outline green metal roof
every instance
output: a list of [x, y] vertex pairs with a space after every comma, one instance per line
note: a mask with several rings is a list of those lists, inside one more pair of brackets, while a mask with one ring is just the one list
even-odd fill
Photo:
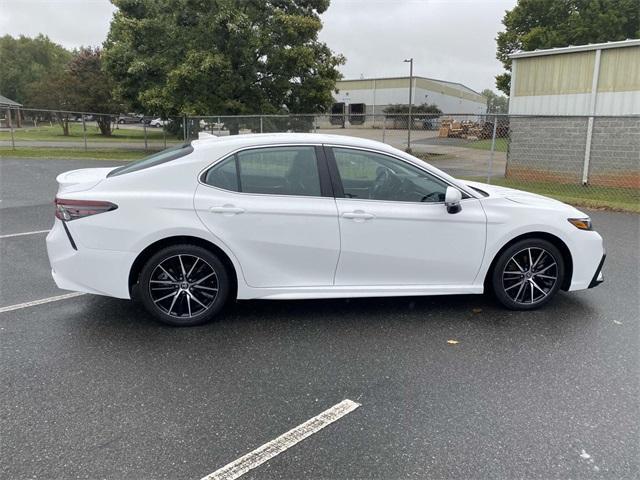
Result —
[[[439, 79], [414, 75], [413, 78], [426, 80], [440, 84], [450, 86], [458, 89], [464, 91], [481, 96], [480, 93], [461, 83]], [[370, 81], [375, 80], [379, 81], [390, 80], [409, 80], [409, 76], [396, 76], [392, 77], [374, 77], [355, 79], [344, 79], [338, 80], [338, 83], [343, 82], [347, 82]]]
[[20, 104], [0, 94], [0, 106], [7, 107], [5, 106], [14, 107], [22, 107], [22, 104]]

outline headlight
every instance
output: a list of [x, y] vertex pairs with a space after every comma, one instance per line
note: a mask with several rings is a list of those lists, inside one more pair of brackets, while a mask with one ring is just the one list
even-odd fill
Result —
[[588, 217], [584, 218], [570, 218], [567, 220], [577, 228], [581, 230], [592, 230], [592, 223], [591, 218]]

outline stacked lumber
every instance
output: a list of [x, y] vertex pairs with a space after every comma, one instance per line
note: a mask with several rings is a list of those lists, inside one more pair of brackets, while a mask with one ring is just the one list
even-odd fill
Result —
[[443, 118], [440, 123], [440, 127], [438, 133], [438, 138], [460, 138], [474, 140], [485, 138], [491, 138], [493, 126], [491, 123], [481, 122], [477, 122], [469, 120], [457, 121], [453, 119]]
[[446, 138], [449, 137], [450, 129], [453, 122], [453, 120], [451, 119], [444, 118], [441, 120], [440, 127], [438, 133], [438, 137], [442, 138]]

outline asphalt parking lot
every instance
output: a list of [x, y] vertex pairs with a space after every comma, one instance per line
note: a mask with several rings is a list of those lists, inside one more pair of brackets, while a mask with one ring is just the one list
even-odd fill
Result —
[[219, 321], [198, 328], [174, 329], [157, 324], [136, 303], [88, 295], [2, 312], [2, 308], [62, 294], [50, 278], [43, 233], [9, 236], [51, 228], [56, 174], [76, 167], [116, 165], [108, 162], [8, 159], [0, 161], [0, 478], [62, 478], [199, 479], [348, 398], [362, 406], [246, 474], [243, 478], [600, 478], [631, 479], [640, 476], [640, 375], [640, 216], [625, 213], [589, 212], [606, 242], [605, 283], [594, 290], [559, 295], [549, 307], [535, 312], [508, 312], [485, 296], [271, 302], [263, 301], [240, 302], [230, 306]]

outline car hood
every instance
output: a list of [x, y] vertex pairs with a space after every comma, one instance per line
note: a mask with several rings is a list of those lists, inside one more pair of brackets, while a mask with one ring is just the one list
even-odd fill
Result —
[[478, 182], [464, 181], [464, 183], [473, 188], [476, 188], [487, 193], [491, 197], [500, 197], [518, 203], [528, 205], [544, 207], [557, 209], [560, 207], [577, 211], [574, 207], [554, 199], [540, 195], [520, 190], [488, 184]]

